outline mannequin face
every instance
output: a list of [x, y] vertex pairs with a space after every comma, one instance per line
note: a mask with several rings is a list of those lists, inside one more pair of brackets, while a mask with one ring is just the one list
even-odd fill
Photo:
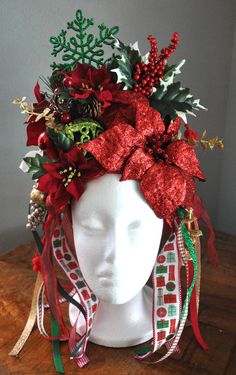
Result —
[[121, 304], [129, 301], [143, 288], [151, 273], [159, 247], [163, 225], [163, 220], [158, 218], [145, 201], [139, 189], [138, 182], [131, 180], [120, 182], [120, 176], [115, 174], [108, 174], [88, 183], [85, 191], [78, 202], [74, 202], [72, 206], [72, 217], [74, 238], [77, 256], [83, 276], [91, 289], [100, 300], [106, 302]]

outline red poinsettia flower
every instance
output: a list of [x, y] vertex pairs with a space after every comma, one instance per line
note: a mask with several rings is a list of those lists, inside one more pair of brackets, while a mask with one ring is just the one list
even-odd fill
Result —
[[[35, 115], [31, 115], [33, 116], [30, 116], [27, 122], [27, 146], [36, 145], [38, 145], [38, 139], [41, 133], [42, 134], [45, 130], [46, 126], [45, 125], [45, 119], [43, 116], [40, 120], [36, 121], [37, 116]], [[49, 103], [46, 99], [45, 101], [45, 97], [40, 91], [40, 87], [38, 83], [38, 81], [34, 88], [34, 93], [37, 100], [37, 103], [33, 103], [33, 110], [34, 112], [39, 114], [43, 112], [46, 107], [48, 107]]]
[[47, 173], [39, 179], [37, 188], [41, 191], [47, 194], [47, 204], [52, 205], [57, 212], [61, 211], [68, 204], [69, 204], [72, 197], [77, 201], [85, 190], [84, 183], [101, 175], [102, 175], [102, 167], [94, 160], [87, 160], [81, 150], [75, 145], [67, 152], [60, 151], [58, 156], [59, 160], [58, 162], [47, 163], [42, 166]]
[[[152, 108], [149, 103], [145, 98], [141, 101], [137, 101], [135, 96], [135, 105], [132, 106], [131, 113], [129, 106], [118, 113], [113, 126], [108, 129], [96, 138], [81, 146], [86, 150], [92, 154], [95, 158], [104, 168], [108, 173], [122, 173], [121, 180], [134, 179], [140, 181], [140, 187], [147, 201], [157, 215], [170, 221], [169, 219], [179, 205], [183, 205], [190, 202], [195, 191], [194, 177], [204, 180], [204, 176], [200, 169], [198, 160], [193, 147], [184, 140], [176, 140], [172, 141], [172, 137], [177, 134], [182, 120], [178, 118], [170, 124], [167, 130], [159, 112]], [[133, 121], [127, 122], [127, 118], [129, 118], [133, 110]]]
[[76, 70], [67, 72], [66, 71], [65, 75], [70, 78], [66, 80], [71, 88], [70, 93], [74, 98], [79, 99], [88, 99], [92, 95], [101, 103], [103, 109], [107, 107], [111, 104], [113, 96], [113, 92], [122, 89], [122, 84], [111, 83], [111, 77], [105, 65], [98, 69], [92, 67], [87, 64], [78, 63]]

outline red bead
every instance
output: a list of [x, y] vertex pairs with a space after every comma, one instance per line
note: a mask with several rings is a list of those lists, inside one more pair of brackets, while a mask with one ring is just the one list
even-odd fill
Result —
[[63, 79], [63, 83], [65, 87], [72, 87], [73, 86], [73, 82], [71, 78], [70, 77], [66, 77]]
[[44, 132], [43, 133], [42, 132], [38, 138], [38, 146], [41, 150], [45, 150], [47, 147], [48, 141], [49, 143], [49, 139], [48, 135]]
[[71, 120], [71, 115], [68, 113], [63, 113], [61, 116], [61, 121], [64, 123], [69, 123]]

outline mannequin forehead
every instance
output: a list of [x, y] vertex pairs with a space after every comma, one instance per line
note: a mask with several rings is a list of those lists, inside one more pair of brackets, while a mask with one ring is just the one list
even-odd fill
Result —
[[159, 220], [156, 216], [143, 197], [138, 185], [137, 181], [132, 180], [120, 181], [120, 175], [114, 174], [108, 174], [87, 183], [85, 191], [78, 202], [74, 202], [73, 207], [74, 214], [80, 217], [84, 217], [92, 215], [105, 215], [112, 218], [113, 217], [129, 215], [137, 218], [141, 216], [150, 217], [150, 219]]

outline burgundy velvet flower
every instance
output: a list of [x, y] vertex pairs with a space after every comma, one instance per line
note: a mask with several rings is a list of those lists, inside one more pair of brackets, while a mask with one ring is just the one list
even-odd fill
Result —
[[86, 64], [78, 63], [76, 70], [67, 72], [66, 71], [65, 75], [70, 78], [69, 83], [70, 88], [70, 93], [74, 98], [79, 99], [88, 99], [92, 95], [101, 103], [103, 109], [107, 107], [111, 104], [113, 97], [113, 93], [118, 90], [122, 88], [121, 84], [112, 83], [110, 74], [109, 74], [105, 65], [103, 65], [100, 69], [96, 69]]
[[87, 160], [81, 150], [77, 146], [73, 146], [68, 152], [59, 151], [58, 162], [47, 163], [42, 166], [46, 172], [39, 180], [37, 188], [41, 191], [47, 194], [47, 203], [53, 206], [57, 212], [61, 211], [67, 204], [69, 204], [72, 197], [77, 201], [85, 190], [84, 183], [101, 175], [102, 173], [102, 167], [94, 160]]
[[[81, 146], [92, 154], [108, 173], [119, 173], [122, 175], [121, 180], [134, 179], [140, 181], [140, 187], [147, 201], [157, 215], [168, 220], [177, 208], [181, 205], [189, 204], [193, 198], [195, 187], [194, 177], [204, 180], [205, 178], [200, 169], [198, 160], [193, 147], [184, 140], [173, 140], [173, 137], [177, 135], [182, 119], [178, 118], [166, 128], [159, 112], [152, 108], [147, 100], [137, 101], [132, 106], [132, 111], [130, 111], [130, 106], [123, 107], [114, 120], [112, 126], [95, 139]], [[126, 122], [130, 117], [133, 112], [133, 121]]]
[[[30, 116], [27, 122], [27, 146], [36, 145], [38, 145], [38, 139], [41, 134], [45, 131], [46, 127], [45, 123], [45, 119], [43, 116], [39, 121], [35, 121], [37, 116], [35, 115], [31, 115], [33, 116]], [[37, 102], [38, 103], [33, 103], [33, 110], [34, 112], [39, 114], [43, 112], [45, 108], [49, 106], [49, 101], [45, 100], [45, 96], [40, 92], [40, 87], [38, 83], [38, 81], [34, 88], [34, 92]]]

